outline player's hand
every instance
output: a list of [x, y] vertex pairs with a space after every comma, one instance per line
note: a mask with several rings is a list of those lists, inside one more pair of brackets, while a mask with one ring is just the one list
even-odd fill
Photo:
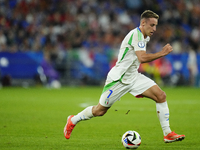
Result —
[[173, 51], [173, 49], [171, 45], [169, 44], [167, 44], [163, 47], [162, 52], [164, 56], [168, 54]]

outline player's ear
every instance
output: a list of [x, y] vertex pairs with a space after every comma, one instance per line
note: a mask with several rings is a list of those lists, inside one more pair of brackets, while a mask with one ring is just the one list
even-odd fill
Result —
[[142, 18], [140, 22], [141, 26], [144, 26], [146, 23], [146, 19], [144, 17], [143, 20]]

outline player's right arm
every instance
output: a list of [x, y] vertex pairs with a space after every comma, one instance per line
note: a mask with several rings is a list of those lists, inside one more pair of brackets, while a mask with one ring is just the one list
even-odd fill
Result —
[[153, 54], [149, 54], [145, 52], [147, 51], [135, 51], [135, 52], [140, 63], [143, 63], [150, 62], [166, 55], [173, 51], [173, 49], [171, 45], [170, 44], [166, 44], [162, 49], [161, 51]]

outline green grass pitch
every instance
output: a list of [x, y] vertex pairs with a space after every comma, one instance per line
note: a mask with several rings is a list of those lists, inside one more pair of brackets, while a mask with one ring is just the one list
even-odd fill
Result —
[[137, 99], [130, 94], [127, 94], [114, 104], [105, 116], [101, 117], [97, 117], [87, 121], [80, 122], [75, 128], [69, 140], [64, 139], [63, 130], [66, 123], [67, 115], [76, 114], [81, 111], [86, 107], [90, 105], [97, 105], [103, 87], [65, 87], [60, 89], [34, 88], [4, 88], [0, 89], [0, 150], [121, 150], [125, 149], [121, 143], [121, 136], [128, 130], [136, 130], [141, 135], [142, 141], [141, 146], [137, 149], [142, 150], [195, 150], [200, 149], [200, 89], [188, 87], [170, 88], [163, 88], [167, 95], [167, 98], [170, 111], [170, 121], [171, 129], [180, 134], [185, 134], [186, 138], [180, 142], [169, 143], [167, 144], [163, 142], [163, 136], [159, 121], [158, 120], [154, 101], [144, 98]]

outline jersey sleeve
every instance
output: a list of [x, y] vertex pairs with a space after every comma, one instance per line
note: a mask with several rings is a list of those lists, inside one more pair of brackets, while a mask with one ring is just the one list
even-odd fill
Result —
[[144, 38], [142, 34], [138, 29], [137, 32], [134, 33], [131, 37], [129, 43], [133, 48], [134, 46], [134, 50], [136, 51], [140, 51], [141, 50], [146, 51], [146, 41], [145, 43]]

